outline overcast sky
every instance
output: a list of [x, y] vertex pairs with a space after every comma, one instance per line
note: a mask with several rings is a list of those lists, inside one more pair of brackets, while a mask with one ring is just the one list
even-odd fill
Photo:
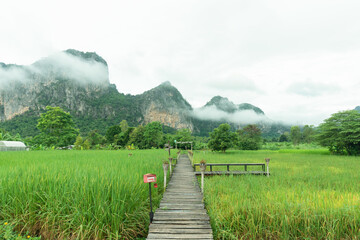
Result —
[[0, 2], [0, 62], [27, 65], [56, 52], [71, 48], [83, 51], [96, 52], [106, 60], [109, 66], [110, 82], [115, 84], [121, 93], [139, 94], [156, 86], [165, 81], [170, 81], [193, 107], [201, 107], [215, 95], [226, 97], [237, 104], [246, 102], [260, 107], [270, 119], [296, 124], [318, 124], [335, 112], [354, 108], [360, 104], [360, 0], [303, 0], [299, 1], [283, 0], [218, 0], [162, 0], [127, 1], [37, 0], [6, 0]]

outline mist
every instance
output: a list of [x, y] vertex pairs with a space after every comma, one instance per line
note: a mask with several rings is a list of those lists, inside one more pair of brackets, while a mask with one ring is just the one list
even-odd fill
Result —
[[34, 74], [39, 75], [46, 79], [50, 79], [53, 74], [56, 79], [67, 79], [76, 81], [79, 84], [105, 84], [109, 83], [108, 72], [108, 68], [104, 63], [98, 62], [92, 59], [86, 59], [64, 52], [60, 52], [42, 59], [29, 66], [7, 65], [0, 65], [0, 89], [5, 90], [10, 87], [10, 85], [18, 83], [24, 83], [35, 80]]
[[0, 67], [0, 90], [7, 89], [5, 88], [9, 87], [9, 84], [13, 82], [23, 82], [27, 80], [28, 78], [28, 72], [25, 68], [17, 66], [3, 67], [1, 64]]
[[263, 122], [269, 123], [273, 123], [275, 122], [268, 118], [264, 115], [261, 115], [256, 113], [252, 110], [243, 110], [232, 113], [228, 113], [220, 110], [215, 107], [217, 106], [207, 106], [209, 107], [197, 108], [199, 109], [194, 109], [192, 115], [196, 118], [203, 120], [221, 121], [225, 121], [237, 124], [244, 124], [265, 123]]
[[86, 59], [64, 52], [59, 52], [48, 57], [34, 64], [36, 66], [40, 66], [39, 69], [47, 70], [53, 68], [59, 73], [66, 77], [73, 79], [82, 84], [91, 83], [98, 83], [109, 82], [108, 77], [108, 69], [106, 65], [93, 59]]

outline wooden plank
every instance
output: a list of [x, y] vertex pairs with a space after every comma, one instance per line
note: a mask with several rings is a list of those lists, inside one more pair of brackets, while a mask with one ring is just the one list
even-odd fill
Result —
[[153, 223], [158, 224], [170, 224], [183, 225], [197, 225], [208, 224], [209, 222], [209, 220], [154, 220]]
[[213, 235], [211, 234], [205, 233], [207, 234], [172, 234], [162, 233], [164, 234], [158, 233], [154, 233], [156, 234], [150, 234], [147, 239], [213, 239]]
[[204, 209], [178, 209], [174, 210], [164, 209], [159, 208], [161, 209], [157, 209], [157, 213], [171, 214], [178, 213], [195, 214], [207, 214], [207, 211]]
[[149, 233], [159, 233], [176, 234], [212, 234], [212, 229], [208, 229], [203, 228], [199, 229], [175, 229], [161, 228], [153, 229], [155, 228], [150, 228], [149, 231]]
[[159, 224], [153, 223], [152, 225], [151, 223], [150, 229], [211, 229], [210, 225], [209, 224], [205, 224], [191, 225], [192, 224], [187, 225], [181, 224], [183, 225], [177, 224]]

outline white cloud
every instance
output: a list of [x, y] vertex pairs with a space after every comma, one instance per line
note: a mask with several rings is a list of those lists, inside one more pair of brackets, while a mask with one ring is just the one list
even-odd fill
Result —
[[2, 68], [0, 64], [0, 90], [5, 90], [8, 85], [13, 82], [18, 81], [23, 82], [27, 80], [28, 76], [26, 70], [22, 68], [16, 67], [6, 68]]
[[55, 69], [59, 69], [60, 73], [83, 84], [90, 83], [108, 83], [108, 73], [107, 66], [100, 62], [96, 61], [92, 59], [88, 59], [86, 60], [80, 57], [72, 55], [68, 53], [64, 52], [60, 52], [50, 56], [45, 59], [46, 64], [45, 69], [39, 69], [42, 71], [47, 70], [46, 68], [49, 64], [57, 67]]
[[10, 66], [4, 68], [0, 66], [0, 89], [6, 89], [9, 83], [21, 82], [23, 83], [27, 81], [34, 80], [30, 73], [34, 73], [45, 76], [49, 76], [48, 72], [56, 71], [56, 76], [59, 77], [61, 76], [67, 78], [75, 80], [81, 84], [95, 83], [96, 84], [104, 84], [109, 83], [107, 67], [104, 64], [91, 59], [85, 60], [82, 58], [63, 52], [59, 52], [41, 60], [30, 66]]
[[[154, 0], [124, 1], [112, 0], [104, 1], [36, 0], [32, 1], [15, 0], [2, 2], [0, 10], [0, 22], [0, 31], [4, 37], [0, 38], [0, 61], [8, 63], [30, 64], [40, 58], [55, 52], [70, 48], [86, 51], [95, 51], [109, 63], [110, 82], [115, 83], [120, 92], [139, 94], [165, 81], [171, 81], [194, 107], [200, 107], [215, 95], [220, 95], [232, 99], [235, 103], [248, 102], [263, 109], [269, 117], [275, 120], [285, 119], [306, 124], [316, 124], [332, 113], [360, 105], [356, 85], [360, 80], [360, 71], [358, 65], [360, 61], [360, 16], [358, 12], [360, 2], [356, 0], [317, 0], [290, 1], [280, 0], [267, 1], [263, 0], [253, 1], [236, 0], [222, 1], [218, 0], [182, 1]], [[307, 89], [297, 83], [309, 83]]]
[[249, 110], [237, 111], [233, 113], [229, 113], [219, 110], [214, 106], [210, 106], [208, 107], [198, 108], [193, 111], [192, 115], [197, 118], [203, 120], [212, 120], [219, 121], [223, 120], [238, 124], [247, 124], [265, 122], [273, 122], [268, 118], [264, 115], [260, 115], [255, 113], [253, 110]]

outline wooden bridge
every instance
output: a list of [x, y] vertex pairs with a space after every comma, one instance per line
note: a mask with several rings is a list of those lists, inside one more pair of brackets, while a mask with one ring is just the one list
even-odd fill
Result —
[[155, 212], [153, 221], [150, 225], [147, 239], [213, 239], [213, 235], [208, 216], [203, 203], [203, 196], [201, 193], [199, 186], [189, 159], [187, 155], [181, 155], [175, 168], [174, 169], [173, 174], [159, 207]]

